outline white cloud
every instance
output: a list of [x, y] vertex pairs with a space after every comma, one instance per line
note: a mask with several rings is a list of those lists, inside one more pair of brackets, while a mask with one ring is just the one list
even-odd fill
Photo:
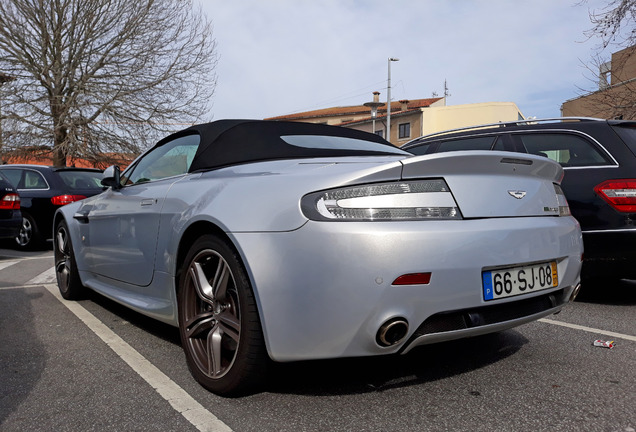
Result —
[[580, 6], [576, 0], [542, 0], [527, 2], [500, 0], [425, 1], [417, 0], [382, 1], [304, 0], [201, 0], [204, 10], [213, 21], [219, 52], [218, 81], [213, 110], [214, 118], [260, 118], [325, 107], [360, 104], [371, 99], [373, 90], [381, 91], [381, 98], [386, 98], [387, 57], [399, 57], [400, 61], [392, 64], [392, 96], [394, 100], [430, 97], [433, 90], [442, 95], [444, 79], [448, 81], [450, 91], [449, 104], [506, 101], [516, 102], [525, 115], [558, 116], [561, 102], [578, 95], [577, 87], [590, 88], [592, 84], [586, 78], [581, 62], [588, 60], [597, 41], [587, 40], [582, 32], [590, 27], [588, 10], [603, 6], [604, 2], [596, 0]]

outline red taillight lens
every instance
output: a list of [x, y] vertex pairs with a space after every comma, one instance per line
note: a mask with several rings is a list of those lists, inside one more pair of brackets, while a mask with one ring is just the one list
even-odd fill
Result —
[[427, 272], [428, 273], [418, 273], [406, 274], [399, 277], [393, 281], [392, 285], [425, 285], [430, 283], [431, 273]]
[[86, 196], [80, 195], [71, 195], [65, 194], [67, 195], [62, 195], [53, 197], [51, 198], [51, 202], [55, 205], [61, 206], [77, 201], [81, 200], [86, 198]]
[[13, 209], [15, 210], [20, 209], [20, 198], [18, 194], [12, 193], [7, 193], [0, 201], [0, 209], [6, 209], [4, 210]]
[[636, 212], [636, 179], [626, 179], [622, 180], [608, 180], [596, 186], [594, 190], [599, 196], [609, 203], [612, 207], [618, 211], [626, 213], [632, 213]]

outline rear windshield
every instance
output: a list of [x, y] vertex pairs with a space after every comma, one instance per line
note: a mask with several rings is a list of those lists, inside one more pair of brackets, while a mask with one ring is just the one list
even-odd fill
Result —
[[355, 150], [381, 152], [389, 154], [404, 155], [409, 155], [405, 151], [380, 143], [354, 138], [333, 136], [311, 135], [288, 135], [286, 136], [280, 136], [282, 140], [289, 144], [297, 147], [315, 149], [324, 149]]
[[56, 172], [67, 187], [73, 190], [77, 190], [96, 189], [100, 190], [104, 188], [101, 184], [102, 173], [98, 171], [85, 171], [64, 170]]
[[520, 139], [527, 152], [531, 154], [543, 156], [551, 159], [566, 167], [593, 166], [613, 165], [612, 161], [605, 153], [605, 152], [583, 137], [577, 135], [564, 133], [533, 133], [531, 134], [513, 134], [513, 139]]
[[613, 128], [616, 132], [627, 145], [635, 156], [636, 154], [636, 127], [632, 126], [613, 126]]

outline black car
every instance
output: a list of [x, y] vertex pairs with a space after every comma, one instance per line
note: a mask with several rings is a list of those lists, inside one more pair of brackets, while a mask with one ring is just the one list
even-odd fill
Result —
[[561, 118], [557, 119], [531, 120], [485, 125], [438, 133], [421, 137], [407, 143], [401, 148], [417, 155], [422, 155], [450, 151], [477, 150], [496, 150], [528, 153], [545, 156], [558, 162], [564, 167], [565, 175], [561, 186], [568, 200], [572, 214], [580, 222], [584, 243], [584, 258], [582, 278], [623, 279], [636, 279], [636, 143], [636, 121], [605, 120], [584, 118]]
[[18, 235], [22, 222], [22, 218], [20, 208], [20, 198], [15, 187], [11, 184], [7, 178], [0, 174], [0, 239], [14, 238]]
[[22, 222], [19, 233], [15, 238], [19, 248], [29, 249], [42, 245], [45, 240], [50, 240], [52, 236], [53, 215], [60, 206], [92, 196], [102, 192], [104, 188], [101, 184], [101, 170], [93, 169], [65, 167], [57, 167], [23, 164], [25, 165], [0, 165], [0, 174], [4, 175], [18, 191], [21, 201]]

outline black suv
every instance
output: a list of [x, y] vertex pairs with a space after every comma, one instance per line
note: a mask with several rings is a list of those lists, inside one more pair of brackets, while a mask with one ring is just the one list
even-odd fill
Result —
[[585, 247], [582, 279], [600, 278], [609, 279], [636, 279], [636, 126], [636, 121], [605, 120], [585, 118], [560, 118], [558, 119], [530, 120], [484, 125], [442, 132], [417, 138], [404, 145], [402, 149], [417, 155], [422, 155], [450, 151], [479, 150], [495, 150], [527, 153], [544, 156], [559, 162], [565, 171], [562, 187], [570, 206], [572, 215], [580, 222]]
[[0, 165], [0, 173], [4, 175], [18, 191], [21, 199], [22, 225], [16, 241], [18, 247], [24, 249], [31, 249], [39, 246], [52, 237], [53, 214], [60, 206], [95, 195], [104, 191], [101, 183], [101, 171], [96, 169], [90, 169], [66, 167], [56, 167], [37, 165], [25, 164], [21, 165]]

